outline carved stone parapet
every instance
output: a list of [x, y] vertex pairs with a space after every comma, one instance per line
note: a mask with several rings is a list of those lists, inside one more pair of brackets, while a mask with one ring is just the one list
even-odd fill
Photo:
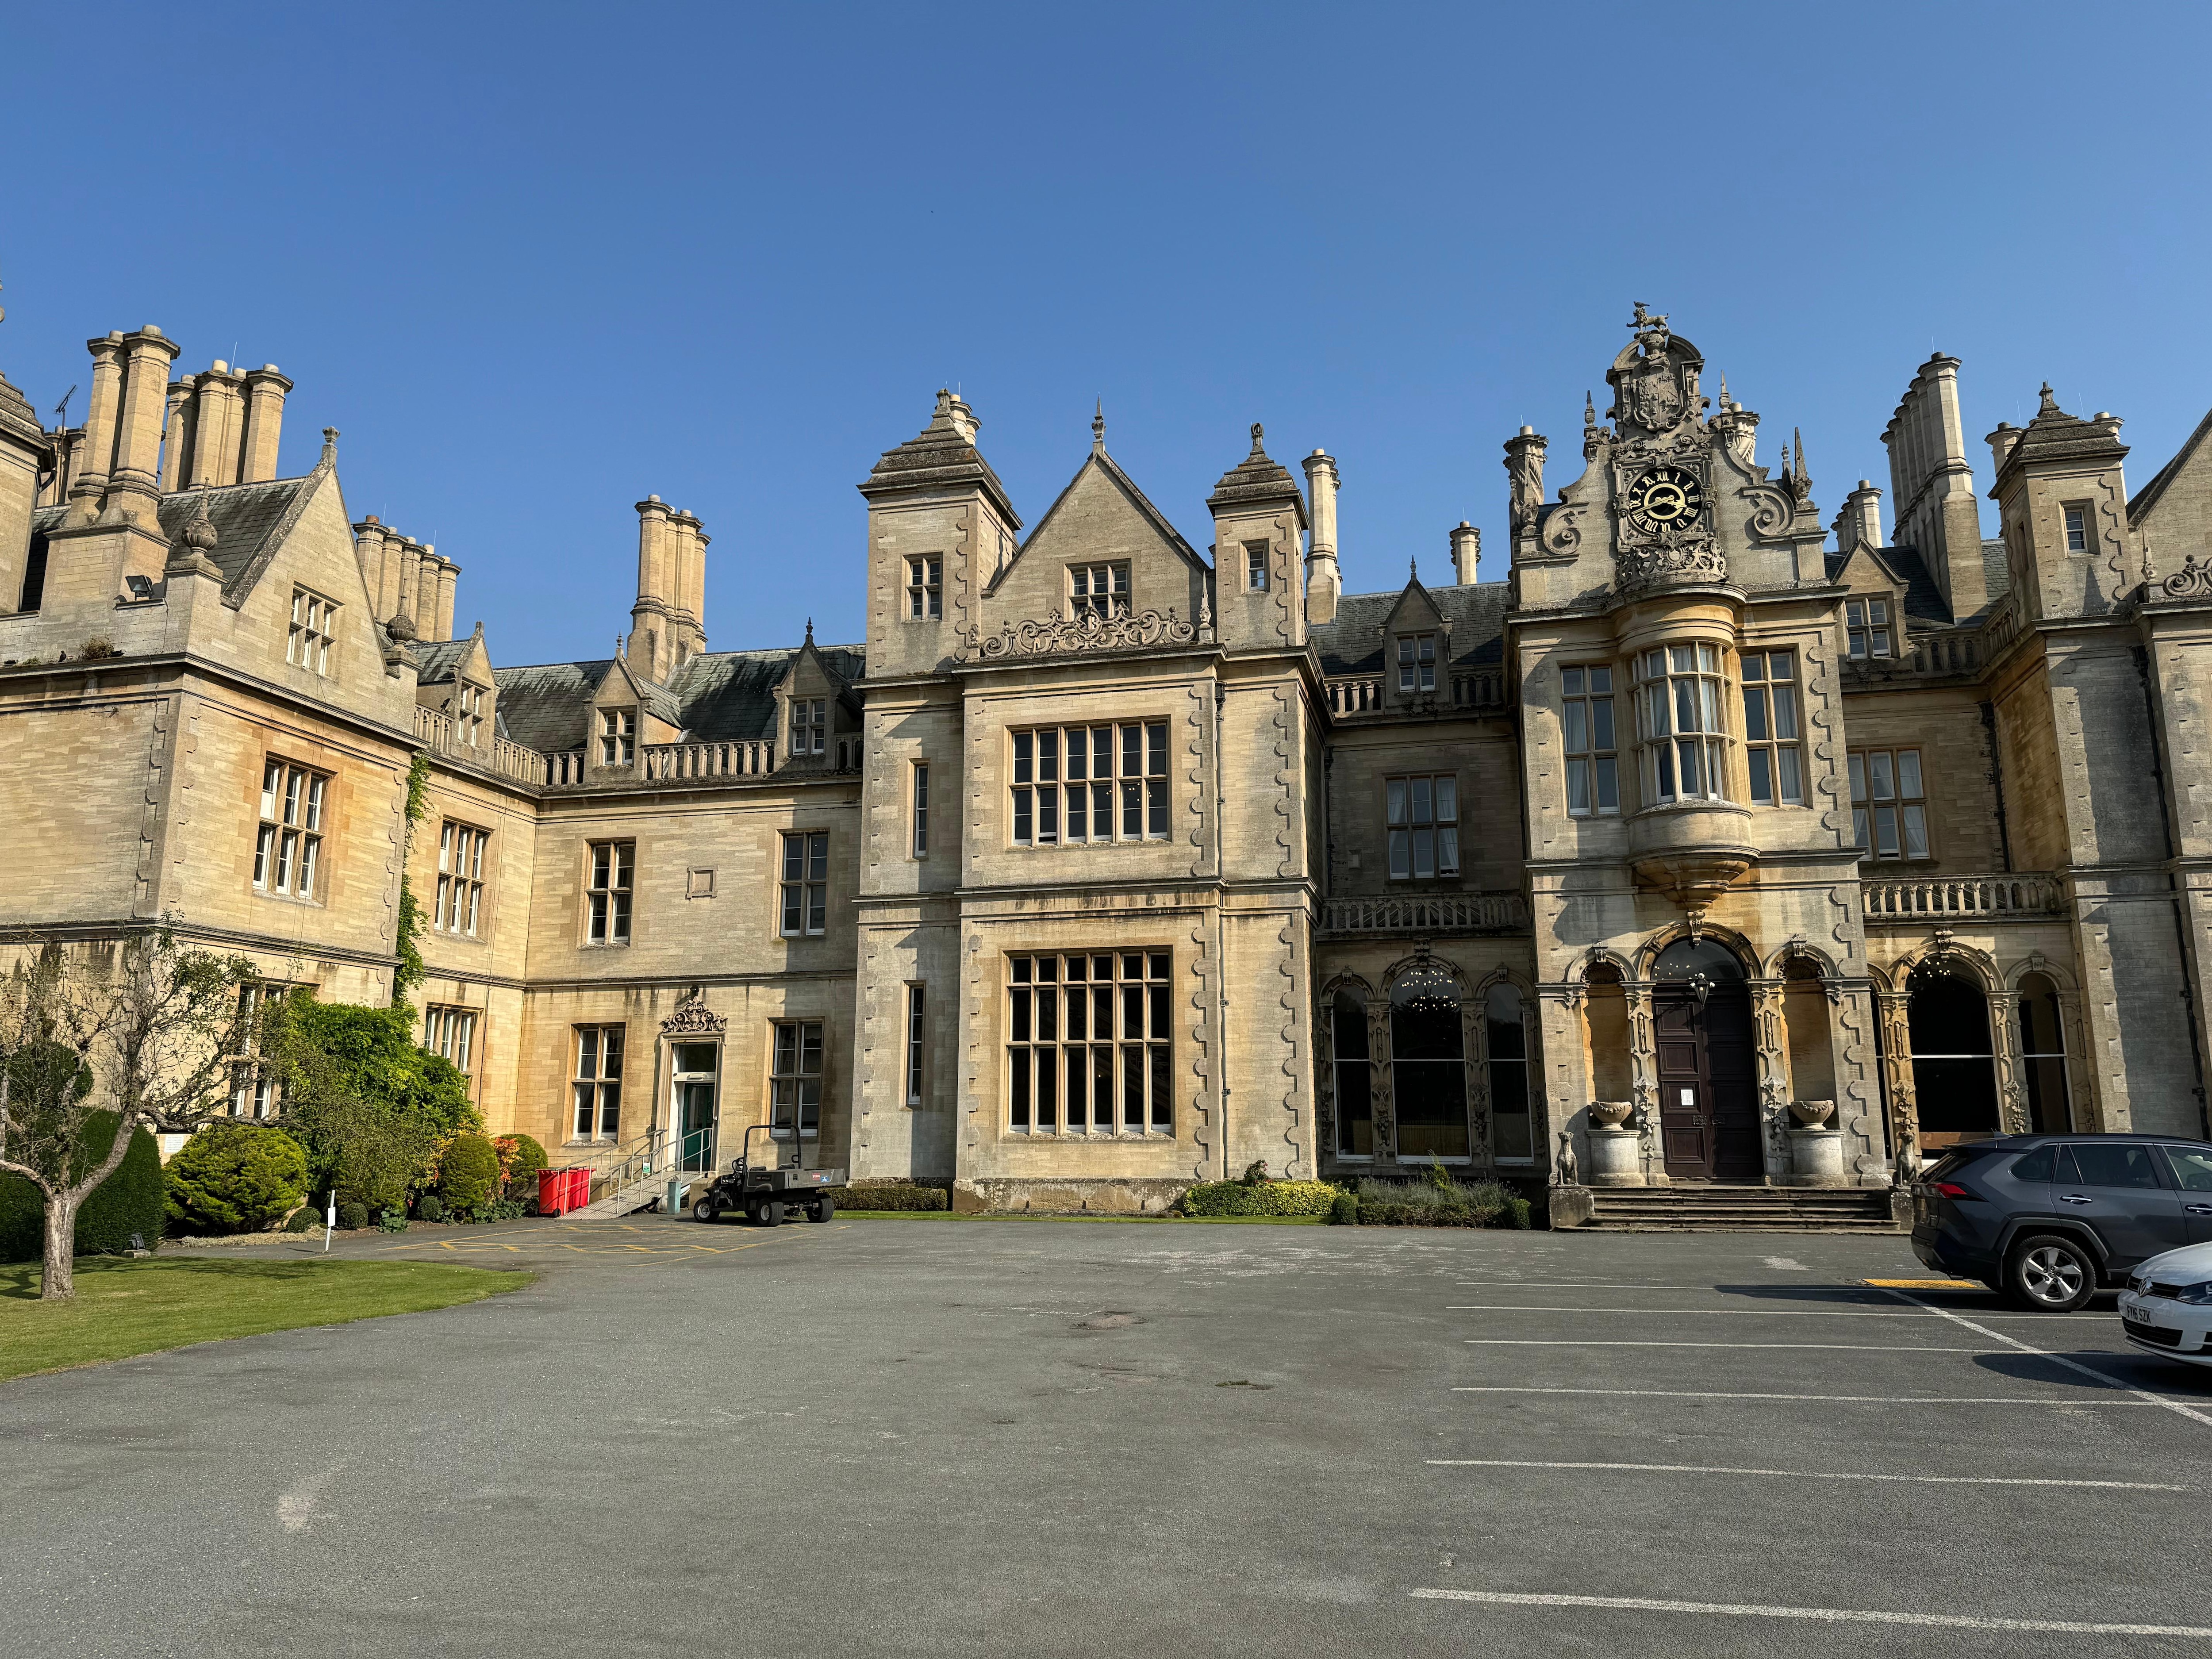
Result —
[[975, 654], [984, 659], [1108, 650], [1138, 649], [1190, 643], [1198, 640], [1200, 629], [1179, 619], [1172, 606], [1164, 612], [1154, 609], [1105, 617], [1089, 612], [1067, 619], [1056, 611], [1043, 619], [1003, 624], [996, 635], [978, 639]]

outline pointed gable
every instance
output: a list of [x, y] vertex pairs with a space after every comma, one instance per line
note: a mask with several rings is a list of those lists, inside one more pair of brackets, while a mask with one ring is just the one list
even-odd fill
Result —
[[2154, 557], [2162, 569], [2181, 568], [2176, 555], [2212, 555], [2212, 412], [2209, 412], [2179, 451], [2127, 504], [2130, 526], [2148, 536]]
[[1409, 565], [1409, 580], [1383, 623], [1383, 690], [1386, 706], [1415, 706], [1449, 696], [1449, 665], [1453, 659], [1452, 623], [1418, 576], [1417, 567]]
[[1126, 565], [1130, 611], [1175, 609], [1184, 622], [1196, 618], [1211, 570], [1206, 563], [1099, 444], [1093, 450], [1020, 548], [986, 589], [983, 631], [989, 632], [1003, 619], [1018, 621], [1068, 613], [1070, 569]]

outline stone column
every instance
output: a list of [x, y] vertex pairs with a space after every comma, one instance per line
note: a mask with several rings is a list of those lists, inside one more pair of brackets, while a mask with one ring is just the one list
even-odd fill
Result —
[[1893, 1146], [1884, 1125], [1881, 1109], [1882, 1091], [1876, 1060], [1874, 1014], [1870, 994], [1865, 981], [1825, 975], [1821, 982], [1828, 1006], [1827, 1017], [1837, 1110], [1834, 1125], [1849, 1138], [1844, 1150], [1846, 1172], [1856, 1184], [1884, 1185], [1878, 1166], [1893, 1158]]
[[2002, 989], [1990, 994], [1993, 1062], [2002, 1133], [2027, 1133], [2032, 1127], [2021, 1060], [2019, 1023], [2021, 994], [2015, 989]]
[[1650, 981], [1623, 981], [1623, 988], [1630, 1032], [1630, 1068], [1631, 1096], [1635, 1109], [1629, 1121], [1640, 1132], [1641, 1156], [1647, 1182], [1656, 1185], [1668, 1184], [1660, 1133], [1652, 986]]
[[1899, 990], [1876, 992], [1881, 1039], [1883, 1091], [1887, 1104], [1892, 1152], [1901, 1176], [1916, 1173], [1920, 1153], [1917, 1124], [1917, 1104], [1913, 1083], [1909, 1023], [1909, 992]]
[[1367, 1001], [1370, 1075], [1370, 1101], [1375, 1164], [1379, 1167], [1396, 1164], [1396, 1145], [1395, 1112], [1395, 1091], [1391, 1064], [1391, 1003], [1387, 995]]
[[1342, 588], [1336, 544], [1337, 519], [1336, 495], [1341, 482], [1334, 460], [1318, 447], [1303, 463], [1308, 482], [1312, 521], [1306, 564], [1306, 617], [1310, 623], [1324, 624], [1334, 621]]
[[1786, 1184], [1790, 1175], [1788, 1145], [1784, 1134], [1792, 1124], [1788, 1107], [1792, 1097], [1783, 1009], [1783, 981], [1767, 978], [1747, 981], [1754, 1026], [1756, 1072], [1765, 1178], [1769, 1185]]
[[[1460, 1000], [1465, 1096], [1469, 1121], [1471, 1153], [1474, 1168], [1486, 1175], [1495, 1168], [1488, 1066], [1487, 1024], [1483, 1004], [1474, 997], [1462, 996]], [[1534, 1075], [1532, 1069], [1529, 1083], [1532, 1125], [1535, 1119]]]

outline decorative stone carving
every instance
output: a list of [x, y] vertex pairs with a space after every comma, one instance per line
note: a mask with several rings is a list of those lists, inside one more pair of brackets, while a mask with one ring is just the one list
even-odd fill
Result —
[[2167, 599], [2212, 599], [2212, 562], [2201, 562], [2194, 551], [2186, 556], [2184, 568], [2160, 582], [2157, 587], [2157, 596]]
[[1834, 1100], [1791, 1100], [1789, 1109], [1802, 1127], [1818, 1128], [1826, 1124], [1836, 1110]]
[[1635, 1110], [1635, 1103], [1632, 1101], [1591, 1102], [1588, 1108], [1590, 1121], [1595, 1126], [1607, 1129], [1617, 1128], [1626, 1122]]
[[1559, 1150], [1554, 1164], [1553, 1185], [1574, 1186], [1580, 1184], [1579, 1173], [1574, 1146], [1573, 1134], [1570, 1129], [1561, 1129], [1558, 1134]]
[[661, 1024], [661, 1032], [665, 1036], [720, 1036], [726, 1031], [726, 1020], [707, 1007], [698, 989], [693, 988]]
[[1682, 530], [1666, 529], [1651, 540], [1639, 544], [1623, 543], [1616, 556], [1616, 584], [1624, 592], [1675, 582], [1723, 582], [1729, 575], [1726, 560], [1706, 528], [1699, 526]]
[[1153, 609], [1103, 618], [1090, 612], [1069, 620], [1055, 611], [1045, 619], [1002, 624], [999, 634], [978, 640], [975, 653], [983, 659], [1118, 649], [1135, 649], [1190, 643], [1197, 640], [1199, 629], [1178, 619], [1173, 606], [1164, 612]]

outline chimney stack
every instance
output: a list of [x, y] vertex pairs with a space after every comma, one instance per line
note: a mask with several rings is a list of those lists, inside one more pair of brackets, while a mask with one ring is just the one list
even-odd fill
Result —
[[434, 545], [409, 544], [415, 550], [414, 580], [410, 611], [416, 624], [418, 640], [434, 641], [438, 590], [437, 560]]
[[280, 433], [285, 398], [294, 384], [271, 363], [245, 375], [246, 406], [240, 481], [246, 483], [267, 482], [276, 477]]
[[436, 627], [432, 637], [439, 641], [450, 641], [453, 636], [453, 624], [459, 567], [453, 562], [441, 556], [438, 559], [436, 603]]
[[1341, 479], [1334, 459], [1317, 447], [1304, 461], [1311, 514], [1311, 530], [1306, 561], [1306, 620], [1310, 625], [1333, 623], [1341, 595], [1342, 583], [1337, 549], [1337, 495]]
[[408, 638], [421, 638], [422, 621], [417, 612], [420, 547], [404, 536], [393, 532], [386, 548], [386, 561], [394, 561], [393, 543], [397, 550], [398, 583], [392, 617], [404, 617], [409, 624]]
[[106, 337], [87, 341], [94, 362], [84, 430], [82, 459], [71, 494], [78, 515], [87, 520], [96, 516], [112, 462], [124, 376], [122, 333], [112, 330]]
[[1514, 557], [1534, 551], [1538, 511], [1544, 503], [1544, 471], [1548, 440], [1525, 424], [1504, 446], [1506, 454], [1503, 464], [1510, 479], [1509, 520]]
[[709, 539], [704, 534], [700, 519], [686, 511], [678, 510], [670, 516], [669, 601], [672, 622], [668, 667], [672, 671], [704, 648], [703, 610], [704, 553]]
[[656, 681], [665, 679], [665, 665], [672, 653], [668, 574], [671, 545], [670, 510], [656, 494], [634, 505], [639, 515], [638, 577], [629, 655], [633, 666]]
[[365, 588], [370, 599], [374, 621], [380, 624], [389, 619], [392, 610], [392, 593], [396, 591], [396, 578], [388, 584], [386, 578], [387, 532], [376, 515], [371, 514], [362, 522], [354, 526], [357, 556]]
[[2022, 434], [2021, 429], [2014, 427], [2009, 422], [2000, 422], [1996, 428], [1988, 435], [1985, 441], [1990, 446], [1993, 459], [1993, 472], [2001, 474], [2012, 451]]
[[1450, 533], [1450, 548], [1458, 585], [1470, 586], [1477, 584], [1480, 550], [1480, 530], [1463, 520]]
[[1989, 599], [1982, 555], [1978, 501], [1965, 445], [1958, 396], [1959, 360], [1937, 352], [1921, 366], [1883, 434], [1891, 465], [1894, 541], [1917, 549], [1958, 619], [1978, 614]]
[[[149, 325], [124, 338], [125, 366], [118, 418], [114, 461], [108, 480], [108, 502], [103, 510], [153, 525], [160, 491], [160, 450], [171, 367], [179, 350], [155, 325]], [[118, 499], [118, 491], [131, 502]]]
[[185, 459], [190, 450], [190, 428], [195, 410], [194, 398], [195, 377], [188, 375], [169, 385], [161, 459], [161, 489], [165, 495], [182, 489], [185, 474]]
[[1881, 546], [1880, 506], [1882, 492], [1868, 480], [1861, 479], [1839, 511], [1833, 527], [1838, 551], [1847, 553], [1858, 544], [1875, 549]]
[[196, 377], [196, 412], [192, 419], [193, 445], [185, 488], [227, 487], [238, 482], [237, 470], [242, 440], [242, 380], [224, 361], [216, 360], [210, 369]]

